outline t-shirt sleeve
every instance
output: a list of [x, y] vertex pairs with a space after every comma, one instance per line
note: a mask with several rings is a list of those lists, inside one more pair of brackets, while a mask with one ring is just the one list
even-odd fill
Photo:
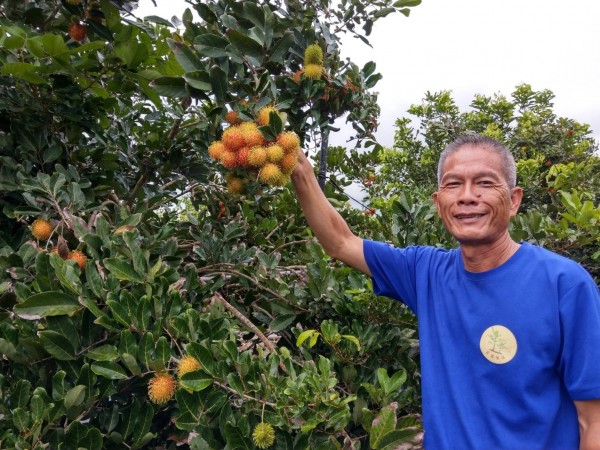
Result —
[[385, 243], [367, 240], [363, 240], [363, 247], [364, 256], [372, 275], [373, 285], [373, 290], [376, 295], [383, 295], [400, 301], [404, 303], [415, 313], [417, 313], [417, 302], [415, 272], [416, 247], [397, 248]]
[[585, 400], [600, 399], [600, 295], [598, 287], [586, 271], [576, 284], [565, 292], [561, 298], [559, 308], [562, 331], [562, 344], [560, 362], [560, 367], [566, 387], [573, 400]]

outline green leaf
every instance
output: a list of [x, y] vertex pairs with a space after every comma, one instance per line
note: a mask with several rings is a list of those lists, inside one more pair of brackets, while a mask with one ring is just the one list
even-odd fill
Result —
[[215, 361], [209, 349], [198, 343], [193, 342], [188, 344], [186, 348], [186, 352], [198, 360], [205, 371], [212, 375], [215, 375]]
[[227, 83], [227, 77], [224, 71], [217, 65], [213, 65], [210, 70], [210, 77], [211, 87], [214, 94], [218, 102], [225, 102], [227, 97], [228, 84]]
[[71, 296], [59, 291], [52, 291], [33, 295], [27, 298], [25, 301], [14, 306], [13, 311], [21, 318], [29, 320], [35, 320], [44, 317], [71, 314], [81, 308], [80, 304]]
[[99, 273], [95, 265], [91, 264], [87, 264], [85, 268], [86, 279], [88, 287], [89, 287], [94, 295], [95, 296], [100, 299], [104, 299], [105, 295], [103, 288], [103, 283]]
[[68, 409], [74, 406], [79, 406], [83, 401], [85, 397], [86, 390], [86, 386], [81, 385], [77, 385], [68, 391], [65, 396], [65, 407]]
[[194, 44], [195, 49], [203, 56], [214, 58], [218, 58], [227, 56], [226, 49], [230, 42], [224, 37], [212, 34], [204, 34], [195, 37]]
[[133, 268], [141, 278], [147, 272], [146, 261], [144, 257], [140, 246], [140, 242], [136, 239], [139, 235], [137, 231], [127, 231], [123, 233], [123, 238], [132, 255]]
[[194, 72], [187, 72], [183, 77], [186, 82], [191, 86], [196, 89], [204, 91], [211, 91], [212, 87], [209, 73], [205, 71], [196, 71]]
[[167, 338], [164, 336], [160, 336], [156, 344], [155, 353], [155, 358], [159, 360], [165, 366], [170, 359], [171, 355], [171, 350]]
[[143, 276], [138, 274], [128, 262], [121, 259], [115, 258], [108, 258], [103, 261], [104, 266], [114, 275], [120, 280], [131, 281], [135, 282], [142, 283], [144, 280]]
[[31, 383], [27, 380], [18, 380], [15, 384], [15, 386], [11, 396], [11, 405], [19, 407], [25, 407], [29, 401], [30, 397], [31, 387]]
[[224, 430], [225, 438], [229, 448], [232, 450], [252, 450], [255, 448], [253, 444], [245, 432], [244, 434], [241, 429], [228, 421], [225, 425]]
[[134, 356], [128, 353], [123, 353], [121, 356], [121, 360], [123, 363], [127, 368], [133, 375], [140, 375], [141, 371], [136, 359]]
[[132, 70], [136, 69], [139, 65], [147, 59], [149, 55], [148, 49], [145, 44], [138, 42], [135, 40], [129, 40], [131, 41], [122, 42], [117, 45], [114, 50], [114, 53], [127, 65], [128, 69]]
[[167, 42], [174, 54], [176, 59], [179, 63], [185, 72], [190, 72], [202, 70], [206, 70], [204, 65], [193, 51], [185, 44], [181, 42], [176, 41], [172, 39], [167, 39]]
[[269, 326], [269, 329], [274, 332], [280, 331], [285, 329], [293, 323], [298, 316], [295, 314], [283, 314], [272, 320]]
[[12, 411], [12, 415], [13, 423], [20, 432], [24, 432], [28, 429], [30, 424], [30, 420], [29, 413], [21, 408], [17, 408]]
[[68, 289], [76, 295], [82, 295], [82, 285], [78, 275], [75, 271], [74, 264], [72, 261], [68, 262], [64, 261], [57, 253], [52, 253], [50, 256], [50, 263], [55, 270], [57, 276], [62, 286]]
[[0, 71], [3, 75], [10, 75], [24, 80], [34, 84], [43, 84], [47, 82], [45, 78], [37, 74], [37, 67], [33, 65], [28, 63], [16, 62], [9, 62], [3, 64]]
[[113, 300], [108, 300], [106, 303], [110, 310], [114, 319], [123, 325], [127, 327], [131, 326], [131, 319], [126, 309], [122, 304], [117, 301]]
[[270, 52], [269, 57], [270, 61], [283, 64], [284, 62], [284, 57], [287, 53], [291, 51], [292, 46], [294, 42], [294, 35], [293, 31], [287, 31], [277, 42]]
[[39, 287], [42, 292], [47, 291], [53, 291], [58, 288], [57, 284], [55, 280], [55, 274], [53, 269], [49, 261], [49, 256], [47, 252], [41, 252], [37, 255], [35, 263], [36, 277], [36, 282], [38, 283]]
[[352, 343], [358, 348], [356, 349], [360, 351], [361, 347], [359, 339], [352, 335], [341, 335], [341, 337], [352, 342]]
[[139, 342], [138, 349], [138, 358], [142, 363], [145, 367], [150, 368], [152, 363], [154, 347], [154, 342], [152, 334], [147, 331], [141, 338]]
[[382, 450], [394, 450], [398, 448], [400, 444], [407, 443], [411, 443], [419, 431], [418, 429], [403, 429], [401, 430], [393, 430], [383, 436], [379, 442], [379, 448]]
[[186, 89], [186, 82], [183, 78], [179, 77], [162, 77], [151, 81], [149, 85], [152, 89], [160, 95], [168, 97], [177, 98], [186, 97], [190, 95]]
[[65, 43], [63, 37], [58, 35], [46, 34], [41, 37], [42, 44], [46, 53], [50, 56], [54, 57], [70, 53], [69, 49]]
[[362, 70], [363, 75], [366, 79], [367, 78], [373, 74], [376, 68], [376, 64], [372, 61], [368, 61], [365, 65]]
[[370, 448], [375, 450], [380, 448], [380, 443], [383, 437], [390, 432], [395, 429], [396, 419], [395, 409], [387, 406], [382, 408], [378, 416], [374, 420], [370, 432]]
[[101, 361], [91, 364], [91, 370], [96, 374], [103, 377], [114, 380], [124, 379], [128, 378], [127, 374], [122, 367], [118, 364], [112, 361]]
[[106, 344], [99, 347], [92, 349], [88, 351], [86, 356], [91, 359], [97, 361], [113, 361], [119, 357], [117, 349], [114, 345]]
[[212, 376], [206, 374], [200, 371], [195, 371], [183, 375], [180, 380], [180, 385], [184, 388], [190, 391], [197, 392], [205, 389], [213, 384], [213, 380]]
[[397, 8], [408, 7], [412, 7], [417, 6], [421, 4], [422, 0], [398, 0], [392, 5]]
[[[321, 334], [316, 330], [312, 329], [310, 330], [306, 330], [299, 335], [295, 344], [299, 347], [308, 339], [314, 337], [312, 336], [317, 336]], [[315, 344], [308, 346], [311, 347]]]
[[250, 37], [236, 30], [231, 30], [229, 35], [229, 39], [234, 48], [242, 55], [246, 55], [258, 58], [263, 56], [264, 51], [262, 45]]
[[75, 359], [75, 351], [71, 342], [71, 341], [62, 335], [54, 331], [39, 331], [40, 342], [46, 351], [51, 355], [57, 359], [66, 361]]

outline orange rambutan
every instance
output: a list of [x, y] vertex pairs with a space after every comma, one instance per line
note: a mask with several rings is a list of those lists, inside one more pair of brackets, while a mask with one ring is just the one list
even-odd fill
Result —
[[298, 162], [298, 156], [297, 152], [289, 152], [291, 153], [286, 153], [283, 157], [278, 163], [279, 166], [284, 173], [289, 174], [293, 171], [296, 166]]
[[32, 223], [31, 227], [31, 231], [34, 237], [41, 240], [47, 240], [51, 235], [53, 231], [53, 228], [50, 222], [46, 219], [38, 218]]
[[248, 158], [250, 149], [251, 148], [247, 146], [243, 146], [245, 147], [240, 148], [237, 153], [237, 165], [242, 167], [246, 167], [249, 166]]
[[225, 130], [221, 138], [221, 141], [229, 151], [236, 151], [244, 145], [244, 139], [242, 134], [237, 126], [231, 126]]
[[270, 162], [277, 162], [283, 158], [284, 154], [284, 150], [280, 145], [276, 144], [272, 144], [267, 147], [266, 146], [267, 158]]
[[258, 167], [262, 166], [266, 163], [267, 159], [267, 152], [264, 146], [255, 146], [250, 149], [248, 156], [248, 162], [251, 166]]
[[258, 114], [257, 115], [257, 121], [260, 125], [264, 126], [269, 124], [270, 118], [270, 113], [273, 112], [278, 113], [277, 109], [271, 106], [266, 106], [259, 110]]
[[231, 177], [227, 182], [227, 189], [230, 194], [237, 195], [242, 194], [244, 190], [244, 182], [242, 179], [235, 177]]
[[226, 151], [224, 144], [220, 141], [213, 141], [208, 148], [208, 152], [210, 157], [215, 160], [220, 160], [221, 154], [225, 151]]
[[241, 123], [242, 123], [242, 121], [238, 116], [238, 112], [236, 111], [230, 111], [226, 113], [225, 119], [229, 124], [233, 125], [237, 125]]
[[68, 259], [75, 261], [82, 270], [84, 269], [87, 261], [87, 257], [84, 253], [79, 250], [75, 250], [71, 252], [70, 253]]
[[244, 138], [246, 145], [250, 146], [250, 147], [258, 145], [264, 145], [266, 141], [264, 137], [258, 128], [254, 127], [253, 129], [250, 129], [244, 132]]
[[179, 378], [181, 378], [184, 374], [193, 372], [198, 370], [202, 367], [197, 359], [189, 355], [184, 355], [181, 359], [178, 365], [177, 372]]
[[225, 149], [220, 156], [220, 160], [224, 167], [231, 170], [232, 169], [236, 168], [238, 165], [238, 158], [236, 152], [226, 150]]
[[292, 79], [296, 84], [300, 84], [303, 72], [304, 72], [304, 69], [300, 69], [296, 71], [292, 77]]
[[258, 177], [260, 181], [268, 184], [272, 184], [276, 182], [282, 175], [280, 168], [276, 164], [270, 163], [266, 163], [262, 168], [259, 173]]
[[163, 404], [169, 401], [174, 395], [176, 388], [176, 383], [172, 376], [165, 374], [157, 374], [149, 381], [148, 388], [148, 396], [151, 401], [156, 404]]
[[294, 132], [290, 131], [286, 131], [281, 133], [277, 137], [277, 141], [280, 146], [287, 152], [296, 151], [300, 146], [300, 141], [299, 136]]

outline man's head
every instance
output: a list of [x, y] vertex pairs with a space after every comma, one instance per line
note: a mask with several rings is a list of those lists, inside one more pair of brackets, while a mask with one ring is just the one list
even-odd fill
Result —
[[437, 176], [438, 180], [438, 186], [440, 185], [443, 174], [444, 163], [449, 155], [457, 151], [462, 147], [469, 146], [485, 149], [497, 154], [500, 158], [502, 162], [501, 170], [510, 190], [516, 186], [516, 169], [514, 157], [506, 147], [495, 139], [486, 136], [475, 134], [468, 134], [460, 137], [449, 144], [442, 152], [439, 159]]
[[515, 186], [516, 174], [514, 159], [508, 150], [494, 139], [476, 135], [470, 135], [459, 138], [449, 145], [441, 155], [438, 174], [439, 190], [432, 195], [440, 216], [449, 232], [464, 246], [475, 246], [482, 249], [492, 247], [497, 243], [509, 239], [508, 226], [511, 218], [517, 213], [522, 197], [522, 189]]

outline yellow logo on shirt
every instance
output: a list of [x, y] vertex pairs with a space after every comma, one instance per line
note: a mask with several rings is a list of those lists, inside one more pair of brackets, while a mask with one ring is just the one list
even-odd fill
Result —
[[493, 325], [485, 330], [482, 335], [480, 341], [480, 348], [483, 356], [491, 362], [497, 364], [503, 364], [507, 363], [513, 359], [517, 352], [517, 342], [513, 333], [507, 328], [501, 325]]

